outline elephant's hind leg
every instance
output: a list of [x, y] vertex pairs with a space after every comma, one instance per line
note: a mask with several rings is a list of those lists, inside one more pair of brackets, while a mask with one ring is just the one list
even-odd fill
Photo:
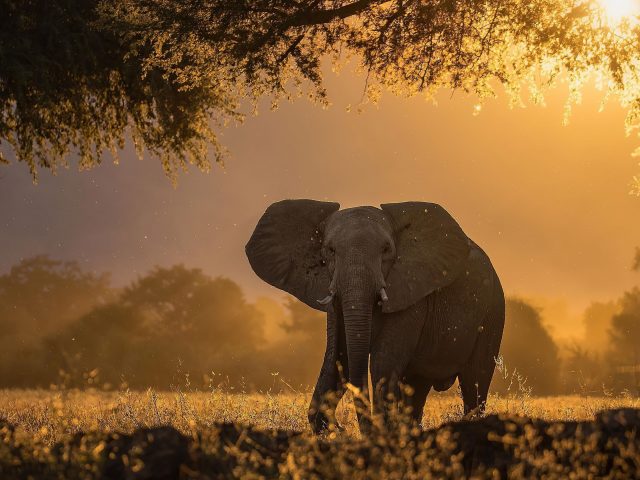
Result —
[[417, 424], [421, 424], [424, 412], [424, 408], [428, 394], [432, 387], [432, 383], [423, 377], [411, 375], [404, 378], [404, 383], [411, 388], [411, 394], [407, 395], [404, 401], [406, 405], [411, 408], [411, 417]]
[[503, 331], [505, 311], [503, 294], [501, 288], [498, 288], [491, 309], [482, 325], [472, 353], [468, 363], [464, 367], [458, 376], [463, 399], [465, 415], [475, 411], [480, 414], [484, 413], [489, 389], [495, 367], [495, 360], [498, 355]]

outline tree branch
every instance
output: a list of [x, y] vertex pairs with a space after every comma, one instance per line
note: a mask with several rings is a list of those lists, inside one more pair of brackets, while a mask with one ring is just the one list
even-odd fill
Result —
[[304, 11], [297, 15], [295, 15], [286, 23], [289, 27], [306, 26], [325, 24], [337, 19], [344, 19], [357, 14], [376, 4], [386, 3], [389, 0], [358, 0], [354, 2], [334, 9], [326, 10], [318, 10]]

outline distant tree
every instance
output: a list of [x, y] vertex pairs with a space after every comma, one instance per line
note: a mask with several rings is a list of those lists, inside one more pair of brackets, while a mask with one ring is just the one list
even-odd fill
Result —
[[7, 274], [0, 276], [0, 386], [27, 386], [49, 381], [58, 374], [46, 361], [46, 353], [43, 349], [43, 340], [49, 335], [68, 326], [80, 316], [86, 313], [96, 306], [107, 302], [113, 297], [108, 274], [99, 275], [85, 271], [75, 262], [65, 262], [51, 259], [46, 256], [36, 256], [22, 261], [10, 269]]
[[270, 368], [278, 372], [288, 383], [306, 387], [314, 385], [320, 370], [326, 346], [326, 314], [313, 309], [296, 299], [289, 297], [285, 304], [287, 315], [281, 324], [285, 332], [284, 338], [272, 346], [264, 353]]
[[66, 329], [50, 338], [51, 349], [56, 352], [53, 362], [61, 369], [70, 372], [76, 382], [83, 382], [82, 373], [96, 369], [100, 372], [100, 380], [111, 385], [118, 385], [122, 376], [132, 386], [142, 388], [153, 386], [166, 389], [171, 385], [181, 385], [185, 380], [181, 375], [190, 373], [193, 383], [201, 387], [203, 377], [213, 372], [226, 374], [238, 381], [242, 376], [254, 384], [264, 385], [268, 383], [270, 372], [267, 365], [261, 364], [259, 353], [264, 345], [264, 317], [254, 306], [246, 301], [240, 287], [232, 281], [224, 278], [211, 278], [199, 270], [176, 266], [171, 268], [157, 268], [127, 287], [115, 302], [88, 313]]
[[493, 84], [501, 84], [516, 97], [524, 83], [531, 88], [533, 100], [540, 100], [541, 93], [564, 69], [570, 80], [572, 101], [579, 99], [579, 89], [591, 71], [600, 74], [608, 88], [629, 108], [628, 126], [637, 125], [640, 118], [640, 82], [635, 64], [640, 60], [640, 25], [623, 21], [613, 27], [598, 3], [586, 0], [485, 0], [479, 1], [423, 0], [186, 0], [178, 2], [171, 0], [35, 0], [28, 2], [0, 1], [0, 136], [14, 148], [19, 160], [27, 162], [35, 175], [37, 165], [51, 169], [64, 162], [69, 150], [78, 150], [83, 168], [99, 163], [104, 150], [122, 148], [129, 126], [138, 149], [144, 148], [161, 157], [165, 169], [171, 176], [191, 162], [206, 170], [210, 144], [220, 153], [209, 121], [239, 118], [238, 105], [245, 97], [254, 102], [266, 93], [275, 101], [305, 92], [322, 103], [327, 101], [322, 79], [322, 59], [331, 58], [338, 64], [347, 56], [356, 56], [367, 75], [367, 95], [374, 101], [381, 86], [409, 95], [422, 92], [431, 95], [441, 88], [453, 88], [475, 93], [482, 99], [493, 95]]
[[315, 381], [324, 352], [326, 323], [322, 314], [290, 297], [283, 308], [276, 304], [281, 315], [277, 340], [269, 342], [265, 334], [265, 316], [256, 306], [246, 300], [241, 288], [234, 282], [222, 277], [212, 278], [198, 269], [189, 269], [180, 265], [168, 268], [157, 268], [116, 292], [109, 288], [109, 276], [84, 272], [76, 262], [62, 262], [39, 256], [22, 261], [0, 278], [0, 387], [31, 387], [62, 383], [69, 386], [119, 386], [123, 382], [134, 388], [183, 386], [188, 374], [191, 384], [200, 387], [212, 377], [216, 383], [226, 379], [236, 387], [243, 383], [246, 388], [282, 388], [281, 378], [291, 385], [306, 387]]
[[[136, 380], [143, 376], [150, 386], [156, 378], [148, 378], [150, 373], [141, 374], [144, 364], [155, 359], [158, 352], [143, 351], [138, 345], [143, 345], [150, 334], [144, 323], [145, 318], [133, 307], [114, 302], [94, 309], [66, 328], [49, 336], [45, 341], [46, 362], [52, 369], [48, 378], [50, 384], [60, 383], [77, 387], [100, 386], [87, 384], [87, 372], [98, 372], [90, 378], [108, 386], [118, 386], [126, 379], [136, 386]], [[159, 369], [170, 367], [173, 372], [176, 365], [158, 365]]]
[[77, 262], [58, 261], [43, 255], [24, 259], [10, 269], [7, 274], [0, 276], [0, 342], [11, 335], [10, 343], [31, 343], [36, 342], [47, 334], [67, 325], [98, 304], [107, 302], [112, 295], [109, 275], [92, 273], [83, 271]]
[[610, 341], [610, 348], [607, 357], [615, 376], [617, 387], [640, 391], [640, 289], [636, 287], [630, 291], [625, 293], [620, 301], [620, 312], [613, 317], [609, 333]]
[[181, 335], [194, 336], [193, 340], [204, 340], [216, 349], [225, 349], [227, 344], [235, 350], [241, 348], [252, 349], [260, 346], [264, 341], [264, 318], [253, 306], [247, 302], [239, 285], [232, 280], [222, 277], [212, 278], [198, 269], [189, 269], [179, 265], [169, 268], [156, 268], [124, 290], [120, 298], [121, 304], [134, 306], [144, 312], [147, 322], [147, 327], [157, 335]]
[[318, 339], [325, 340], [326, 330], [326, 314], [313, 309], [292, 297], [288, 297], [285, 305], [289, 313], [289, 317], [281, 323], [282, 328], [287, 332], [291, 334], [300, 334], [314, 339], [314, 341]]
[[611, 386], [611, 376], [610, 366], [606, 363], [604, 353], [588, 349], [577, 343], [568, 346], [564, 358], [562, 365], [562, 387], [565, 392], [572, 394], [577, 393], [602, 395], [604, 390]]
[[[540, 312], [534, 307], [522, 300], [515, 298], [508, 298], [506, 304], [506, 317], [505, 328], [500, 352], [503, 358], [508, 373], [511, 374], [515, 370], [526, 379], [526, 385], [533, 388], [533, 394], [541, 395], [557, 393], [559, 385], [560, 360], [557, 347], [542, 322]], [[511, 380], [511, 375], [506, 380], [497, 374], [494, 378], [493, 389], [504, 392]], [[517, 388], [517, 381], [512, 388]]]

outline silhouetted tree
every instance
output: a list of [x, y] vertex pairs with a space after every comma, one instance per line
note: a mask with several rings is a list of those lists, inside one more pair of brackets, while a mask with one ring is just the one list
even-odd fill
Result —
[[0, 0], [0, 135], [34, 171], [37, 164], [50, 169], [63, 162], [70, 149], [79, 150], [83, 167], [98, 164], [104, 150], [121, 148], [129, 125], [136, 145], [160, 156], [169, 175], [190, 162], [207, 169], [208, 145], [218, 146], [208, 120], [238, 118], [237, 106], [242, 97], [256, 101], [266, 93], [275, 100], [306, 92], [325, 103], [321, 61], [332, 57], [337, 64], [349, 55], [355, 55], [368, 75], [367, 92], [374, 100], [381, 85], [405, 94], [433, 93], [440, 88], [454, 88], [476, 93], [481, 99], [493, 95], [492, 83], [500, 83], [516, 96], [523, 82], [531, 86], [533, 99], [565, 69], [571, 81], [572, 100], [587, 73], [595, 70], [612, 82], [604, 82], [630, 106], [628, 122], [636, 125], [640, 111], [640, 84], [635, 66], [640, 56], [640, 26], [626, 21], [612, 29], [597, 2], [541, 0], [486, 0], [469, 2], [446, 0], [186, 0], [178, 2], [171, 0], [34, 0], [27, 2]]
[[76, 262], [64, 262], [51, 259], [46, 256], [37, 256], [23, 260], [11, 269], [7, 274], [0, 276], [0, 382], [5, 385], [31, 385], [44, 379], [48, 373], [42, 371], [52, 367], [45, 362], [42, 341], [46, 336], [67, 326], [97, 305], [108, 302], [113, 295], [109, 285], [109, 276], [105, 274], [101, 275], [83, 271]]
[[[170, 268], [157, 268], [125, 289], [116, 302], [88, 313], [64, 331], [50, 340], [57, 350], [57, 361], [61, 368], [74, 374], [75, 381], [84, 381], [80, 374], [98, 368], [102, 382], [118, 385], [122, 376], [132, 386], [145, 388], [150, 385], [165, 388], [185, 382], [180, 374], [190, 374], [197, 385], [202, 385], [203, 376], [215, 371], [227, 374], [237, 380], [242, 376], [259, 383], [269, 376], [269, 371], [260, 364], [258, 354], [264, 343], [264, 317], [255, 307], [247, 302], [239, 286], [230, 280], [223, 278], [211, 278], [199, 270], [177, 266]], [[259, 375], [252, 375], [253, 370], [263, 369]]]
[[608, 361], [612, 368], [616, 383], [616, 387], [624, 389], [640, 390], [640, 289], [636, 287], [623, 295], [620, 301], [620, 312], [613, 317], [610, 332], [610, 349], [607, 356]]
[[[506, 321], [500, 353], [509, 374], [515, 370], [526, 379], [526, 385], [533, 388], [533, 394], [543, 395], [553, 393], [557, 393], [560, 368], [560, 363], [557, 347], [542, 322], [540, 312], [535, 308], [524, 301], [516, 298], [509, 298], [506, 302]], [[505, 380], [497, 373], [492, 384], [494, 390], [504, 392], [511, 380], [511, 376]], [[513, 388], [517, 387], [516, 381]]]

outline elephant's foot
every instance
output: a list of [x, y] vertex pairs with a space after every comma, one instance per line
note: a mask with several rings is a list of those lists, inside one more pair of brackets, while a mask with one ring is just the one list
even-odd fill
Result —
[[310, 424], [312, 431], [315, 435], [322, 435], [327, 433], [333, 431], [341, 433], [346, 431], [346, 428], [337, 422], [330, 422], [326, 416], [319, 417], [318, 415], [315, 419], [310, 419]]
[[474, 407], [469, 406], [465, 405], [464, 410], [463, 420], [468, 420], [477, 419], [483, 417], [485, 412], [485, 404]]
[[330, 421], [328, 417], [323, 413], [319, 411], [310, 412], [308, 416], [309, 423], [314, 434], [318, 435], [324, 433], [328, 430], [330, 425]]
[[326, 433], [331, 430], [334, 431], [343, 432], [347, 429], [338, 423], [335, 417], [331, 417], [320, 411], [311, 413], [309, 413], [308, 416], [309, 423], [314, 434], [319, 435]]

